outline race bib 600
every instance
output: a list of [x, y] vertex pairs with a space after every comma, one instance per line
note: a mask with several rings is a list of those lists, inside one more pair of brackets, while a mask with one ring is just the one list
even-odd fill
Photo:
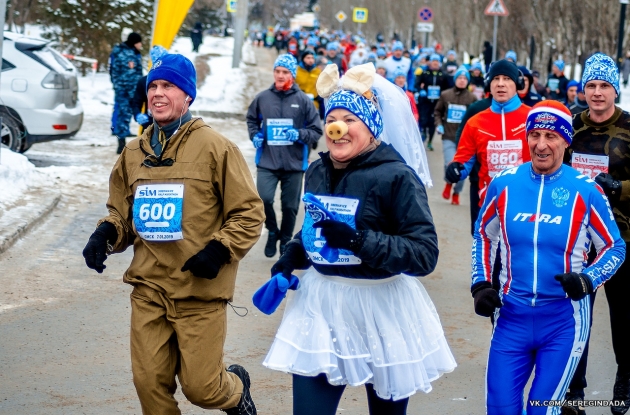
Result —
[[135, 227], [138, 234], [141, 238], [150, 241], [173, 241], [183, 239], [182, 228], [182, 220], [184, 184], [153, 184], [151, 185], [141, 185], [137, 187], [134, 200], [133, 211], [133, 218]]

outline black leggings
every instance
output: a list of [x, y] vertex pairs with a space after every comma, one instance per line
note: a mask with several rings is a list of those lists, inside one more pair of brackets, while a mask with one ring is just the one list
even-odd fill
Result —
[[[293, 415], [336, 415], [338, 405], [346, 386], [337, 386], [329, 384], [325, 374], [321, 374], [315, 377], [308, 377], [293, 374]], [[396, 401], [382, 399], [377, 396], [372, 384], [365, 384], [370, 415], [405, 415], [408, 403], [408, 398]]]

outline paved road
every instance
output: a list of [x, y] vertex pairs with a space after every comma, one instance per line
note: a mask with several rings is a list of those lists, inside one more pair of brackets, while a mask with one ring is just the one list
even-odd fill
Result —
[[[0, 414], [58, 415], [65, 414], [141, 414], [132, 382], [129, 358], [129, 286], [122, 283], [121, 276], [131, 259], [130, 252], [108, 258], [106, 272], [99, 274], [85, 267], [81, 252], [98, 219], [106, 213], [107, 179], [115, 159], [115, 141], [108, 133], [108, 117], [86, 115], [85, 125], [73, 140], [35, 145], [27, 155], [40, 166], [66, 166], [53, 169], [59, 176], [51, 185], [60, 187], [63, 193], [62, 201], [50, 217], [0, 257]], [[432, 393], [412, 396], [409, 414], [484, 414], [484, 376], [490, 333], [489, 321], [474, 315], [469, 291], [470, 245], [467, 193], [462, 194], [464, 205], [456, 207], [441, 199], [441, 146], [438, 138], [435, 151], [428, 154], [436, 187], [428, 192], [439, 238], [440, 258], [436, 272], [422, 279], [437, 308], [459, 367], [435, 382]], [[265, 233], [261, 239], [240, 265], [234, 304], [247, 307], [250, 314], [242, 318], [230, 312], [225, 354], [227, 363], [238, 362], [250, 369], [253, 392], [260, 414], [289, 414], [291, 410], [291, 376], [265, 369], [261, 364], [281, 319], [281, 310], [270, 317], [260, 314], [251, 303], [251, 295], [267, 278], [273, 260], [263, 257]], [[600, 295], [596, 304], [589, 374], [591, 399], [610, 399], [615, 368], [611, 348], [605, 295]], [[231, 119], [206, 120], [240, 146], [251, 165], [254, 153], [243, 122]], [[368, 413], [363, 388], [348, 388], [342, 399], [338, 414], [355, 415]], [[261, 90], [271, 84], [270, 69], [275, 54], [257, 51], [260, 66], [249, 68], [253, 84]], [[209, 413], [191, 405], [178, 393], [183, 413], [188, 415]], [[609, 414], [608, 409], [588, 409], [588, 415]]]

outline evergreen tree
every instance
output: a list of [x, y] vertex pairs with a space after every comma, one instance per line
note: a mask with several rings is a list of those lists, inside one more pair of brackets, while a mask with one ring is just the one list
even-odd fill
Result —
[[130, 28], [141, 35], [143, 39], [143, 55], [148, 53], [153, 15], [153, 0], [73, 0], [61, 2], [58, 8], [51, 7], [48, 0], [40, 0], [40, 5], [45, 11], [39, 23], [45, 27], [44, 37], [58, 41], [60, 45], [59, 49], [67, 53], [89, 57], [97, 59], [99, 63], [99, 69], [107, 68], [110, 53], [113, 47], [122, 41], [121, 36], [123, 28]]

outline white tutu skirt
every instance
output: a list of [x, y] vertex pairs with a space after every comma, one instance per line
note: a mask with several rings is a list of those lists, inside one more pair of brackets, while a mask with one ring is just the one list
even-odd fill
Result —
[[417, 391], [430, 392], [432, 388], [430, 382], [455, 369], [456, 363], [446, 341], [439, 317], [427, 292], [416, 278], [404, 275], [378, 280], [353, 279], [321, 275], [313, 267], [301, 278], [299, 288], [290, 294], [282, 321], [270, 350], [263, 364], [270, 369], [306, 376], [316, 376], [324, 372], [330, 384], [358, 386], [370, 382], [380, 398], [398, 400], [411, 396]]

